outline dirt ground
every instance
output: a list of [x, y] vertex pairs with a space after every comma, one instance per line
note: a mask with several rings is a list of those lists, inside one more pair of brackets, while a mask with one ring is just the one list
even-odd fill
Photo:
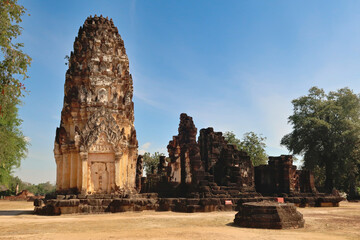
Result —
[[217, 239], [274, 239], [278, 240], [285, 239], [324, 239], [328, 240], [337, 239], [360, 239], [360, 203], [341, 202], [339, 208], [297, 208], [304, 216], [306, 228], [286, 230], [272, 230], [239, 228], [232, 225], [233, 220], [236, 212], [189, 213], [157, 212], [152, 211], [119, 213], [113, 214], [83, 215], [41, 216], [32, 215], [32, 202], [13, 202], [0, 200], [0, 239], [183, 239], [204, 239], [208, 240]]

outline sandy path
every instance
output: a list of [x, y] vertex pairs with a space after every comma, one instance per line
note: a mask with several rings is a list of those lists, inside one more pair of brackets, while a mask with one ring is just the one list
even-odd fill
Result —
[[38, 216], [30, 214], [33, 203], [0, 201], [0, 239], [183, 239], [203, 239], [207, 240], [218, 239], [272, 239], [276, 240], [289, 239], [325, 239], [329, 240], [336, 239], [360, 239], [360, 203], [352, 203], [342, 202], [340, 208], [297, 208], [304, 214], [305, 222], [305, 228], [288, 230], [271, 230], [238, 228], [231, 225], [236, 212], [191, 213], [157, 212], [151, 211], [93, 215]]

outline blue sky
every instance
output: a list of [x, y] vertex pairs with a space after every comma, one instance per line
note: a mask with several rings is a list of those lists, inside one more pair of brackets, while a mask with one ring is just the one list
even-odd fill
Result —
[[177, 132], [180, 113], [184, 112], [193, 117], [197, 130], [211, 126], [217, 131], [233, 131], [239, 138], [246, 132], [253, 131], [266, 137], [267, 154], [272, 155], [288, 154], [287, 150], [279, 145], [281, 138], [292, 130], [286, 119], [292, 112], [291, 100], [306, 94], [313, 85], [329, 91], [348, 86], [358, 94], [360, 90], [360, 1], [354, 1], [189, 1], [65, 1], [32, 1], [20, 1], [32, 16], [24, 16], [22, 25], [24, 29], [19, 41], [25, 44], [25, 50], [33, 59], [29, 73], [30, 77], [25, 83], [30, 92], [26, 97], [19, 116], [24, 120], [22, 130], [31, 143], [27, 157], [15, 174], [26, 181], [36, 183], [48, 181], [55, 182], [56, 164], [52, 153], [56, 129], [59, 125], [63, 99], [66, 66], [64, 56], [69, 55], [79, 28], [89, 15], [100, 14], [112, 18], [124, 41], [130, 63], [130, 70], [134, 80], [135, 125], [139, 143], [139, 151], [160, 152], [166, 153], [167, 144]]

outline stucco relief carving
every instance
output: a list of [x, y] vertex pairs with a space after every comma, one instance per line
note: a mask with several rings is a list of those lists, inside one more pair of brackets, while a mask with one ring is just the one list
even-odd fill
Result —
[[110, 86], [114, 81], [114, 79], [108, 76], [102, 75], [98, 76], [90, 76], [90, 81], [91, 85], [98, 86]]
[[101, 133], [97, 140], [94, 144], [89, 147], [89, 152], [94, 153], [110, 153], [114, 152], [114, 148], [113, 147], [107, 140], [106, 134], [105, 133]]
[[88, 150], [90, 146], [98, 140], [98, 138], [102, 132], [106, 135], [108, 141], [113, 147], [115, 151], [119, 149], [119, 144], [121, 140], [125, 141], [124, 130], [123, 128], [121, 131], [115, 120], [111, 115], [105, 108], [101, 108], [93, 114], [88, 121], [84, 129], [80, 135], [80, 140], [81, 138], [80, 145], [86, 150]]
[[107, 103], [108, 101], [107, 90], [103, 88], [101, 88], [98, 92], [98, 98], [97, 96], [98, 102], [104, 103]]

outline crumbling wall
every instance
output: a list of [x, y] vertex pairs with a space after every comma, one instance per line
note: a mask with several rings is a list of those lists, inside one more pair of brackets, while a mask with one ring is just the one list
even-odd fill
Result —
[[241, 191], [249, 191], [254, 192], [254, 176], [253, 167], [250, 159], [245, 152], [238, 151], [234, 145], [228, 144], [220, 132], [214, 132], [213, 128], [201, 129], [197, 143], [196, 138], [197, 130], [193, 122], [192, 118], [183, 113], [180, 115], [179, 134], [173, 137], [173, 140], [169, 142], [168, 148], [170, 161], [167, 169], [170, 175], [168, 180], [172, 183], [176, 183], [180, 186], [176, 190], [182, 189], [178, 193], [182, 196], [188, 196], [188, 195], [209, 197], [220, 195], [225, 197], [229, 190], [238, 193]]
[[311, 171], [305, 170], [297, 170], [295, 165], [293, 163], [292, 155], [283, 155], [276, 157], [269, 157], [268, 165], [263, 165], [255, 167], [255, 180], [256, 190], [261, 193], [266, 195], [278, 193], [279, 194], [283, 193], [287, 194], [306, 193], [315, 193], [316, 189], [314, 183], [314, 179]]
[[180, 115], [179, 134], [173, 137], [173, 140], [169, 142], [168, 148], [169, 156], [171, 160], [169, 166], [171, 168], [171, 172], [170, 181], [179, 183], [188, 184], [192, 184], [197, 185], [201, 179], [201, 176], [204, 171], [201, 159], [200, 153], [200, 149], [196, 141], [197, 129], [194, 124], [192, 118], [183, 113]]
[[221, 132], [214, 132], [213, 128], [209, 128], [200, 130], [199, 143], [201, 151], [201, 159], [206, 167], [205, 169], [209, 174], [214, 176], [214, 182], [220, 186], [233, 186], [242, 191], [254, 191], [254, 172], [252, 162], [246, 152], [240, 151], [233, 145], [227, 143]]

